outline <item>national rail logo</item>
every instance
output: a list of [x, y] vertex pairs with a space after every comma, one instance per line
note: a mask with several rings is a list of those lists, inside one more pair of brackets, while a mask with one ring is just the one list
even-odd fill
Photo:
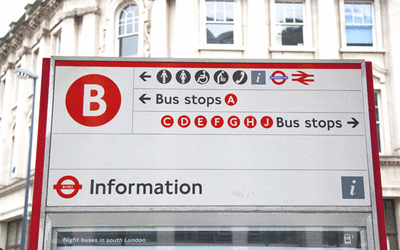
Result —
[[82, 125], [90, 127], [96, 127], [101, 126], [111, 121], [117, 114], [121, 105], [121, 94], [117, 85], [109, 78], [105, 76], [97, 74], [90, 74], [79, 78], [70, 86], [67, 92], [65, 102], [67, 111], [73, 120]]

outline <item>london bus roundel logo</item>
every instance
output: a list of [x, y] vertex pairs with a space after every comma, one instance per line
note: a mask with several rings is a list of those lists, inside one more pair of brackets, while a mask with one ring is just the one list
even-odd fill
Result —
[[89, 74], [91, 75], [86, 75], [76, 80], [68, 89], [65, 100], [66, 108], [70, 116], [79, 124], [90, 127], [95, 127], [103, 125], [111, 121], [117, 114], [121, 105], [121, 94], [117, 85], [109, 78], [105, 76], [97, 74]]
[[82, 186], [77, 179], [73, 176], [68, 175], [59, 179], [59, 181], [53, 187], [56, 191], [60, 197], [67, 199], [73, 198], [78, 193], [81, 188], [82, 190]]

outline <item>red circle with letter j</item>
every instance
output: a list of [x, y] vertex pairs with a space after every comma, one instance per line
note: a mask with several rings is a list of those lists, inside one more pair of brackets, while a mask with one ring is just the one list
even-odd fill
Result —
[[[59, 180], [56, 185], [53, 186], [53, 189], [55, 189], [60, 197], [67, 199], [72, 198], [78, 193], [81, 188], [82, 190], [82, 186], [76, 178], [68, 175], [61, 178]], [[72, 191], [72, 192], [69, 191], [73, 190]]]
[[82, 125], [90, 127], [95, 127], [103, 125], [111, 121], [115, 117], [119, 110], [121, 105], [121, 94], [117, 85], [109, 78], [98, 74], [90, 74], [77, 79], [69, 88], [67, 92], [65, 101], [67, 110], [70, 116], [77, 122]]

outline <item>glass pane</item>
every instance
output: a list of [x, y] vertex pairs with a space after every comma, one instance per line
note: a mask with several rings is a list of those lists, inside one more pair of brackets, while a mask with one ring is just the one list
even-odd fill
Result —
[[125, 19], [126, 18], [126, 14], [124, 10], [121, 11], [120, 20], [119, 18], [120, 21]]
[[352, 8], [353, 10], [352, 4], [346, 4], [344, 5], [345, 7], [345, 13], [347, 14], [351, 14], [352, 16]]
[[230, 21], [230, 22], [234, 21], [234, 5], [233, 1], [227, 1], [229, 2], [225, 2], [225, 8], [226, 14], [225, 12], [226, 17], [226, 21]]
[[225, 21], [224, 16], [224, 12], [222, 11], [216, 11], [216, 21], [221, 21], [219, 22]]
[[373, 45], [372, 32], [372, 26], [366, 26], [368, 25], [362, 26], [354, 26], [348, 25], [350, 26], [346, 26], [346, 31], [347, 45], [350, 46], [371, 46]]
[[381, 133], [380, 129], [380, 125], [378, 123], [377, 126], [377, 132], [378, 146], [378, 150], [380, 154], [382, 152], [381, 145], [381, 140], [380, 136], [381, 138], [380, 133]]
[[124, 57], [125, 56], [129, 56], [136, 55], [138, 52], [138, 36], [136, 35], [134, 36], [132, 36], [120, 38], [120, 56]]
[[7, 245], [11, 245], [11, 246], [16, 244], [17, 234], [17, 224], [16, 222], [12, 222], [8, 224], [8, 230], [7, 241]]
[[278, 26], [277, 28], [278, 28], [277, 41], [279, 45], [286, 45], [299, 46], [303, 46], [303, 27], [301, 26]]
[[276, 22], [279, 23], [284, 23], [284, 3], [277, 3], [275, 4], [276, 12]]
[[216, 11], [220, 12], [224, 12], [224, 2], [222, 1], [216, 1], [216, 3], [215, 1]]
[[362, 24], [363, 22], [362, 17], [360, 16], [354, 16], [354, 23], [357, 24]]
[[18, 223], [17, 232], [17, 244], [21, 244], [20, 243], [22, 239], [22, 221], [21, 219]]
[[139, 29], [139, 19], [137, 18], [135, 18], [135, 22], [134, 25], [135, 29], [134, 32], [137, 33]]
[[362, 4], [353, 4], [354, 12], [354, 23], [361, 24], [363, 23], [363, 9]]
[[348, 24], [352, 24], [353, 22], [353, 18], [352, 13], [348, 14], [346, 12], [345, 17], [345, 23]]
[[234, 34], [233, 30], [234, 26], [233, 24], [207, 24], [207, 44], [233, 44], [234, 42]]
[[208, 21], [214, 21], [215, 19], [214, 12], [215, 14], [214, 3], [215, 2], [207, 1], [206, 2], [206, 9], [207, 15], [206, 13], [207, 17], [206, 16], [207, 20]]
[[126, 34], [132, 34], [133, 32], [133, 20], [131, 19], [127, 21], [127, 27], [126, 25], [127, 31], [126, 29]]
[[364, 20], [364, 24], [372, 24], [372, 15], [371, 4], [364, 4], [363, 6]]
[[288, 23], [294, 23], [294, 4], [292, 3], [284, 3], [284, 10], [285, 22]]
[[119, 35], [125, 35], [125, 22], [120, 22], [119, 29]]
[[357, 3], [353, 4], [353, 6], [354, 14], [357, 15], [357, 14], [360, 15], [362, 14], [362, 4]]
[[295, 23], [303, 23], [303, 4], [301, 3], [296, 3], [294, 4], [295, 12]]

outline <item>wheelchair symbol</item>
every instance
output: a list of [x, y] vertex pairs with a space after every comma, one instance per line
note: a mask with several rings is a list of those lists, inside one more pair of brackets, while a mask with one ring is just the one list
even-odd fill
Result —
[[209, 73], [207, 71], [203, 70], [199, 70], [195, 75], [195, 79], [197, 83], [204, 85], [204, 84], [208, 83], [208, 82], [210, 78]]

